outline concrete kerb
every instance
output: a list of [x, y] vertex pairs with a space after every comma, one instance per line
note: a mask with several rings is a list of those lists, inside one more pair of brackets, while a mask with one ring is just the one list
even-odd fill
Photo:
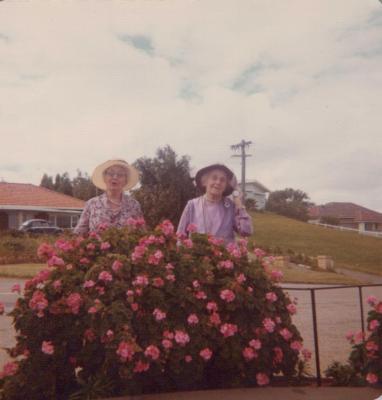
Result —
[[269, 387], [267, 388], [252, 388], [236, 389], [216, 390], [202, 391], [180, 392], [155, 394], [151, 394], [104, 399], [102, 400], [255, 400], [323, 400], [382, 400], [382, 388], [377, 389], [373, 388], [325, 387], [299, 387], [277, 388]]

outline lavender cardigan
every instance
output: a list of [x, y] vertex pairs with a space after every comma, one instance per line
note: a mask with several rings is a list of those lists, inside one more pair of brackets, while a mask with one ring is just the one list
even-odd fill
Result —
[[[236, 209], [232, 200], [228, 198], [224, 198], [222, 203], [223, 215], [220, 225], [217, 231], [214, 235], [218, 238], [224, 239], [226, 243], [233, 242], [235, 241], [234, 232], [236, 232], [243, 236], [249, 236], [253, 233], [252, 222], [251, 218], [245, 210], [246, 209]], [[203, 213], [203, 196], [188, 201], [182, 214], [177, 231], [178, 233], [187, 234], [187, 228], [189, 224], [194, 224], [197, 228], [197, 232], [202, 233], [206, 233], [205, 223]]]

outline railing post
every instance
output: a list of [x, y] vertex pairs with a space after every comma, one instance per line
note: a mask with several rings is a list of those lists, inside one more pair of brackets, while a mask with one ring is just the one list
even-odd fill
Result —
[[315, 294], [315, 290], [310, 288], [311, 294], [312, 310], [313, 322], [314, 342], [315, 348], [316, 370], [317, 375], [316, 377], [318, 386], [321, 386], [321, 376], [320, 365], [319, 352], [318, 337], [317, 324], [316, 307]]
[[363, 301], [362, 290], [362, 286], [358, 286], [359, 292], [360, 309], [361, 317], [361, 326], [362, 332], [364, 335], [365, 330], [364, 321], [364, 316]]

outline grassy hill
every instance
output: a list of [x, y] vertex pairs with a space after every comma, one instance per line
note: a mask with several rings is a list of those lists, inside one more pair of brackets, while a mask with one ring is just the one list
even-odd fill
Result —
[[253, 238], [259, 247], [267, 247], [272, 248], [279, 247], [286, 255], [288, 249], [311, 256], [324, 255], [328, 255], [332, 257], [336, 267], [344, 267], [363, 272], [368, 272], [382, 275], [382, 238], [369, 237], [357, 233], [333, 230], [287, 218], [276, 214], [266, 212], [264, 213], [253, 213], [253, 217], [255, 232]]

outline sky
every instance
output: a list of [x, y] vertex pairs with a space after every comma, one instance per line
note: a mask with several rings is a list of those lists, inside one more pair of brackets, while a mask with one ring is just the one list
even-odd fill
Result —
[[154, 157], [158, 148], [169, 144], [179, 156], [189, 155], [193, 172], [214, 162], [224, 163], [240, 177], [240, 159], [230, 146], [244, 140], [253, 142], [247, 150], [247, 179], [256, 179], [272, 191], [289, 187], [305, 191], [316, 205], [336, 201], [352, 202], [382, 212], [382, 3], [377, 0], [239, 0], [120, 0], [12, 1], [0, 1], [0, 181], [39, 184], [43, 174], [53, 175], [67, 171], [74, 178], [77, 169], [91, 174], [95, 166], [108, 159], [121, 158], [133, 163], [139, 157]]

